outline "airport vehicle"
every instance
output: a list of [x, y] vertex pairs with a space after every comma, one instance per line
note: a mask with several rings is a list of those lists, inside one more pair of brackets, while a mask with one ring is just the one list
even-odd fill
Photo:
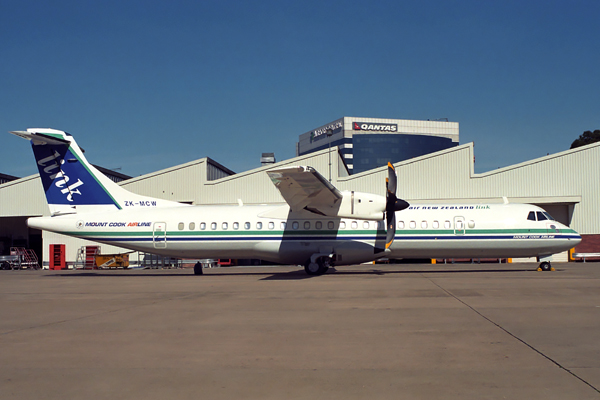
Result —
[[[302, 264], [309, 275], [323, 275], [331, 265], [348, 265], [383, 258], [479, 258], [538, 257], [544, 270], [551, 269], [551, 255], [574, 247], [582, 240], [578, 233], [553, 219], [541, 207], [525, 204], [410, 204], [396, 197], [397, 178], [393, 166], [389, 163], [386, 196], [350, 191], [340, 191], [311, 167], [296, 166], [270, 170], [268, 175], [287, 203], [264, 205], [230, 205], [196, 206], [134, 194], [117, 185], [88, 163], [82, 151], [70, 134], [55, 129], [30, 129], [11, 133], [31, 141], [50, 211], [51, 216], [30, 218], [27, 223], [31, 227], [140, 251], [180, 258], [256, 258], [284, 264]], [[202, 266], [198, 263], [193, 270], [202, 275]]]

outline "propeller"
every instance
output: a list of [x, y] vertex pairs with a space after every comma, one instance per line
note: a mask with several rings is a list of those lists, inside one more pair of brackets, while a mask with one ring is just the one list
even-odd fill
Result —
[[388, 176], [386, 179], [386, 208], [385, 215], [387, 224], [386, 243], [385, 248], [388, 249], [394, 241], [396, 223], [395, 212], [403, 210], [409, 207], [409, 203], [402, 199], [398, 199], [396, 195], [397, 187], [397, 177], [393, 165], [388, 161]]

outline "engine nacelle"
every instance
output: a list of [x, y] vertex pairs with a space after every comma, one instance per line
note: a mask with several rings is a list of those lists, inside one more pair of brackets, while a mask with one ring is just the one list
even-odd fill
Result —
[[352, 191], [342, 191], [343, 196], [342, 201], [337, 213], [338, 217], [370, 220], [379, 221], [384, 219], [386, 204], [386, 197], [369, 193], [365, 193]]

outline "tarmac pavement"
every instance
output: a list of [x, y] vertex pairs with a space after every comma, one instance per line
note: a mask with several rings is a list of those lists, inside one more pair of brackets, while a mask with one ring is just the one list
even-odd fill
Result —
[[600, 399], [600, 263], [554, 263], [555, 272], [537, 272], [534, 264], [363, 265], [337, 268], [320, 277], [309, 277], [298, 267], [243, 267], [210, 269], [201, 277], [188, 270], [0, 271], [0, 399], [469, 399]]

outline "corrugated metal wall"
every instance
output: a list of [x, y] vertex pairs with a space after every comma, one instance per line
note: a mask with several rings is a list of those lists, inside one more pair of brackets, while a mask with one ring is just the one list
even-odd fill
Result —
[[159, 171], [126, 181], [121, 184], [122, 187], [133, 192], [144, 195], [153, 197], [182, 202], [193, 203], [197, 189], [205, 183], [207, 178], [206, 165], [206, 158]]
[[49, 210], [39, 175], [33, 175], [28, 177], [23, 178], [0, 185], [0, 217], [25, 216], [36, 216], [49, 215]]

